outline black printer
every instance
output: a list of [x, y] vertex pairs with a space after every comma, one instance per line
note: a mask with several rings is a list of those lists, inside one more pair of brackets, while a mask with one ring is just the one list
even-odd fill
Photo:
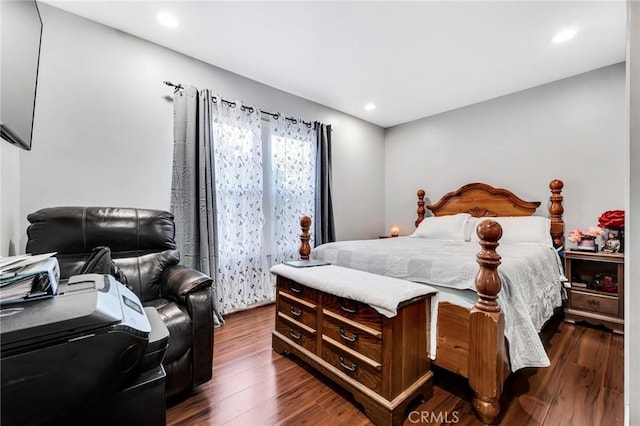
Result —
[[[104, 405], [104, 401], [132, 386], [142, 373], [158, 368], [162, 376], [162, 396], [164, 392], [164, 373], [161, 364], [167, 344], [168, 332], [154, 308], [144, 309], [136, 295], [109, 275], [90, 274], [71, 277], [67, 283], [60, 286], [58, 295], [52, 298], [1, 306], [0, 313], [1, 425], [48, 423], [60, 419], [72, 419], [74, 414], [96, 405]], [[160, 404], [164, 407], [164, 396]]]

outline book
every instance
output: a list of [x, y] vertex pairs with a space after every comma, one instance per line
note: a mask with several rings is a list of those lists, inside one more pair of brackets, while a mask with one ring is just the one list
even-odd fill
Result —
[[298, 268], [321, 266], [330, 265], [330, 263], [324, 261], [312, 259], [310, 260], [288, 261], [283, 263], [286, 265]]
[[568, 251], [587, 252], [598, 252], [598, 250], [597, 246], [595, 247], [573, 247]]
[[22, 302], [47, 297], [52, 297], [56, 294], [55, 290], [56, 286], [51, 283], [49, 272], [43, 271], [28, 275], [23, 276], [18, 279], [0, 286], [0, 305]]

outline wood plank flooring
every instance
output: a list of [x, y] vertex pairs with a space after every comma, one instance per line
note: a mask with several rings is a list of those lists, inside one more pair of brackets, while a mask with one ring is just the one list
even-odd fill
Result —
[[[372, 424], [348, 394], [294, 358], [281, 356], [271, 350], [271, 332], [274, 327], [274, 304], [226, 316], [226, 325], [215, 330], [213, 379], [195, 390], [189, 397], [167, 408], [167, 425], [308, 425], [355, 426]], [[510, 425], [614, 426], [623, 424], [623, 356], [624, 338], [602, 329], [556, 321], [544, 330], [551, 367], [538, 369], [524, 369], [507, 380], [501, 401], [502, 411], [499, 424]], [[414, 404], [404, 425], [437, 425], [444, 424], [481, 425], [472, 412], [471, 395], [466, 380], [440, 369], [435, 369], [434, 396], [424, 404]]]

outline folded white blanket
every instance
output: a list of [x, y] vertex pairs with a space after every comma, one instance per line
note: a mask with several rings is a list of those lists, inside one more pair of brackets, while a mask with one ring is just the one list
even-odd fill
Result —
[[431, 359], [435, 359], [437, 336], [437, 325], [438, 293], [436, 289], [427, 285], [370, 273], [353, 269], [331, 265], [302, 268], [297, 268], [282, 264], [272, 266], [271, 272], [290, 279], [299, 283], [326, 293], [368, 304], [378, 312], [389, 318], [397, 315], [397, 308], [400, 303], [421, 296], [431, 294], [430, 342], [428, 351]]

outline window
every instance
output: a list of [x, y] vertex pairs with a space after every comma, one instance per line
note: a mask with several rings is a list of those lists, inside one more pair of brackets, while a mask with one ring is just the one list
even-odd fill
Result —
[[269, 263], [274, 264], [297, 258], [299, 248], [300, 218], [305, 215], [313, 216], [315, 195], [315, 167], [316, 157], [315, 134], [312, 127], [282, 119], [267, 123], [258, 121], [257, 127], [239, 121], [215, 122], [212, 127], [213, 132], [216, 202], [216, 220], [218, 231], [218, 257], [217, 261], [219, 286], [224, 294], [222, 302], [222, 312], [227, 313], [275, 298], [275, 288], [268, 271]]
[[316, 132], [314, 127], [280, 117], [263, 121], [262, 117], [273, 116], [238, 101], [229, 101], [211, 94], [210, 90], [187, 86], [174, 100], [174, 158], [171, 205], [177, 222], [184, 225], [175, 236], [189, 265], [215, 277], [216, 316], [273, 300], [275, 287], [270, 279], [269, 264], [297, 257], [299, 247], [300, 217], [314, 214], [315, 194]]
[[[268, 265], [264, 251], [263, 232], [264, 220], [263, 205], [263, 179], [262, 142], [260, 138], [260, 118], [238, 113], [238, 118], [224, 121], [222, 119], [212, 124], [215, 174], [214, 178], [216, 205], [215, 218], [217, 226], [217, 253], [218, 287], [223, 296], [221, 309], [222, 313], [229, 313], [262, 302], [273, 300], [274, 290], [269, 278]], [[199, 161], [208, 161], [205, 157]]]
[[313, 130], [304, 124], [300, 125], [291, 123], [282, 130], [276, 127], [272, 132], [270, 138], [271, 156], [271, 192], [273, 196], [272, 207], [273, 263], [279, 263], [298, 257], [300, 226], [300, 218], [305, 215], [313, 216], [315, 197], [315, 180], [316, 148]]

